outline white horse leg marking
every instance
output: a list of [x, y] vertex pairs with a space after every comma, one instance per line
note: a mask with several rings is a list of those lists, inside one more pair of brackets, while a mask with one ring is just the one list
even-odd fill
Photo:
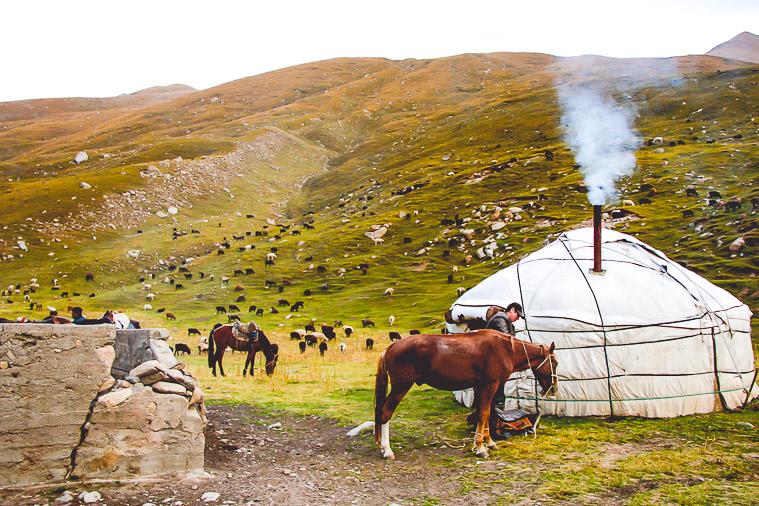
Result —
[[387, 459], [394, 459], [394, 454], [390, 446], [389, 435], [389, 422], [381, 425], [381, 448], [383, 457]]

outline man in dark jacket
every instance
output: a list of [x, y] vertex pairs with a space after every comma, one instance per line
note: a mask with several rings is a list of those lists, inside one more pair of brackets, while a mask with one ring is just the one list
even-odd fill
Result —
[[[524, 318], [522, 306], [516, 302], [512, 302], [505, 309], [499, 306], [491, 306], [488, 310], [486, 314], [487, 321], [486, 328], [496, 330], [500, 332], [514, 336], [516, 332], [514, 324], [520, 317]], [[496, 405], [502, 405], [505, 401], [504, 387], [505, 383], [501, 383], [498, 388], [494, 397], [491, 409], [494, 409]]]
[[524, 318], [522, 306], [516, 302], [511, 302], [505, 309], [499, 306], [491, 306], [488, 310], [486, 314], [487, 323], [485, 328], [496, 330], [514, 336], [515, 332], [514, 322], [520, 318]]
[[83, 309], [80, 307], [73, 307], [71, 310], [72, 319], [72, 323], [79, 325], [113, 324], [113, 320], [106, 317], [107, 313], [103, 318], [97, 319], [87, 319], [83, 314]]

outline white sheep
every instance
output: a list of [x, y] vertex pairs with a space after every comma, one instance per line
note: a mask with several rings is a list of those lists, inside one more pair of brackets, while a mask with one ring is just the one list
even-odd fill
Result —
[[385, 289], [384, 294], [384, 295], [389, 296], [393, 295], [394, 293], [394, 288], [390, 287], [389, 287]]
[[221, 279], [221, 286], [227, 286], [230, 280], [230, 278], [226, 276], [222, 276]]
[[458, 287], [457, 289], [457, 293], [460, 297], [462, 295], [466, 292], [466, 288], [464, 287]]
[[155, 297], [155, 294], [153, 293], [149, 293], [147, 294], [146, 295], [146, 300], [153, 301]]
[[302, 338], [307, 334], [306, 330], [302, 329], [295, 329], [294, 332], [295, 332]]
[[395, 316], [391, 315], [390, 315], [388, 319], [390, 326], [393, 326], [395, 322]]
[[145, 304], [144, 303], [143, 308], [145, 311], [149, 311], [153, 309], [151, 304]]
[[347, 344], [342, 342], [339, 344], [339, 348], [340, 352], [345, 352], [347, 349]]
[[454, 266], [456, 265], [452, 266], [452, 272], [457, 273], [458, 271], [458, 266]]
[[148, 291], [150, 291], [152, 288], [152, 284], [146, 283], [145, 282], [142, 286], [143, 290]]
[[277, 256], [274, 252], [270, 252], [266, 254], [266, 260], [271, 261], [275, 260], [277, 257]]
[[384, 240], [381, 238], [373, 238], [374, 243], [375, 245], [379, 245], [384, 243]]

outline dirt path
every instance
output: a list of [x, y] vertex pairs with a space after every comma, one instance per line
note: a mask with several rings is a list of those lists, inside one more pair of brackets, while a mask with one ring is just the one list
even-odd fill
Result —
[[[463, 469], [459, 466], [446, 467], [438, 464], [447, 457], [462, 457], [463, 451], [445, 448], [398, 449], [398, 461], [392, 462], [382, 461], [370, 435], [350, 439], [345, 434], [348, 428], [337, 425], [331, 420], [318, 417], [267, 416], [250, 406], [214, 406], [209, 408], [209, 424], [206, 429], [206, 470], [216, 477], [212, 481], [193, 483], [174, 480], [139, 484], [73, 485], [67, 488], [76, 494], [82, 491], [99, 490], [103, 497], [103, 505], [142, 505], [146, 503], [176, 505], [204, 504], [200, 498], [204, 492], [217, 492], [221, 495], [214, 504], [284, 504], [289, 505], [338, 504], [387, 505], [395, 502], [404, 505], [423, 504], [426, 498], [436, 498], [446, 504], [488, 504], [493, 498], [475, 491], [461, 496], [459, 478], [462, 473], [470, 472], [475, 460]], [[1, 504], [54, 504], [62, 490], [34, 495], [19, 493], [0, 495]], [[277, 421], [283, 425], [281, 429], [266, 428]]]

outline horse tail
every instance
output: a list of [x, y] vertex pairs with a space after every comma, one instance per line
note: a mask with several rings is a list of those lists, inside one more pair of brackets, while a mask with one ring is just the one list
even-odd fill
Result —
[[387, 397], [388, 375], [385, 360], [386, 349], [380, 354], [375, 382], [375, 396], [374, 400], [375, 406], [375, 425], [374, 430], [376, 443], [380, 444], [382, 416], [383, 407]]
[[208, 367], [213, 368], [215, 361], [215, 354], [214, 333], [217, 328], [222, 325], [217, 323], [214, 326], [209, 335], [208, 352]]

